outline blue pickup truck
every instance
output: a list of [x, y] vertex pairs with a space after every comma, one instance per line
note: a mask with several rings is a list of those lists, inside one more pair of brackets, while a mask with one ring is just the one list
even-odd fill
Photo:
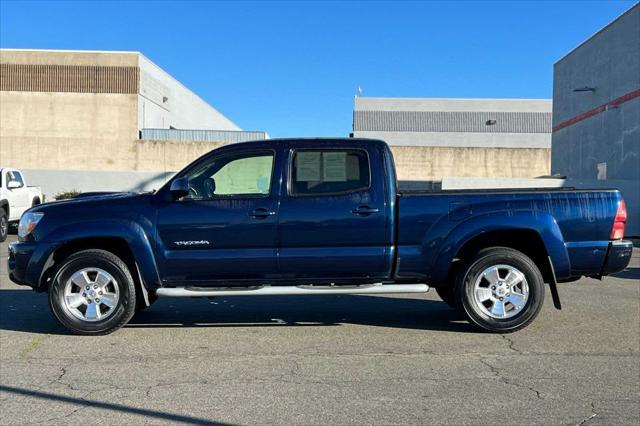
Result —
[[547, 283], [555, 306], [561, 308], [556, 285], [582, 276], [599, 277], [623, 270], [631, 259], [632, 243], [623, 240], [626, 217], [625, 204], [617, 190], [534, 189], [530, 190], [399, 191], [391, 150], [382, 140], [350, 139], [286, 139], [232, 144], [210, 152], [184, 168], [155, 193], [117, 193], [92, 195], [33, 207], [22, 216], [19, 225], [19, 242], [9, 245], [8, 267], [12, 281], [47, 293], [53, 315], [75, 334], [107, 334], [125, 325], [137, 311], [149, 306], [159, 297], [420, 293], [434, 287], [442, 299], [482, 330], [501, 333], [519, 330], [532, 322], [542, 308]]

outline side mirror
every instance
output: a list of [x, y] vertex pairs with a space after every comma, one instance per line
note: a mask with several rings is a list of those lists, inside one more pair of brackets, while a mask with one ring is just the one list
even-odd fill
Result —
[[189, 194], [189, 181], [187, 177], [181, 177], [172, 181], [170, 188], [170, 192], [175, 200], [183, 197]]
[[21, 186], [23, 185], [19, 182], [15, 180], [12, 180], [7, 183], [7, 188], [10, 189], [15, 189], [23, 187]]

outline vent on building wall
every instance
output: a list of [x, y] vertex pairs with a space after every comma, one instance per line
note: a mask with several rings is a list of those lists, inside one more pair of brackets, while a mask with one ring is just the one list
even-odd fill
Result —
[[586, 86], [582, 87], [573, 89], [573, 92], [595, 92], [595, 87], [591, 87]]
[[5, 64], [0, 64], [0, 90], [7, 91], [54, 92], [95, 93], [108, 93], [131, 94], [138, 93], [139, 85], [139, 67], [113, 66], [87, 66], [65, 65]]

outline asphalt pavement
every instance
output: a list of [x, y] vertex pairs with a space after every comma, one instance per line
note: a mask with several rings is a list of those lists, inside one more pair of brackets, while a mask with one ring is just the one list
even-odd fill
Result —
[[46, 294], [37, 294], [9, 282], [6, 269], [6, 245], [0, 245], [0, 424], [320, 424], [638, 424], [640, 420], [640, 253], [636, 253], [628, 270], [602, 281], [587, 279], [560, 285], [563, 310], [554, 310], [549, 293], [539, 318], [528, 328], [510, 335], [495, 335], [476, 332], [432, 292], [422, 296], [369, 296], [235, 297], [211, 299], [162, 299], [115, 334], [102, 337], [81, 337], [68, 334], [50, 314]]

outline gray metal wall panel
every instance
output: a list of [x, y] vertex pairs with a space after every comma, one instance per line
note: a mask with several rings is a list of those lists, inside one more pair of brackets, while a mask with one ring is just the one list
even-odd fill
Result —
[[191, 141], [214, 142], [222, 142], [233, 143], [249, 141], [262, 140], [266, 139], [266, 133], [259, 131], [233, 131], [211, 130], [156, 129], [141, 129], [141, 139], [148, 140], [168, 140]]
[[[551, 113], [541, 112], [469, 112], [459, 111], [455, 112], [449, 111], [354, 111], [354, 131], [389, 131], [412, 132], [462, 132], [485, 133], [551, 133]], [[495, 120], [495, 124], [487, 125], [488, 120]]]
[[[613, 22], [580, 45], [556, 63], [554, 69], [553, 109], [555, 130], [552, 135], [551, 172], [568, 176], [567, 182], [581, 182], [586, 187], [619, 188], [627, 201], [628, 223], [626, 235], [640, 237], [640, 97], [612, 106], [606, 104], [640, 89], [640, 4], [636, 4]], [[588, 86], [594, 91], [573, 91]], [[606, 166], [606, 172], [599, 176], [600, 166]], [[584, 115], [593, 110], [593, 115]]]

